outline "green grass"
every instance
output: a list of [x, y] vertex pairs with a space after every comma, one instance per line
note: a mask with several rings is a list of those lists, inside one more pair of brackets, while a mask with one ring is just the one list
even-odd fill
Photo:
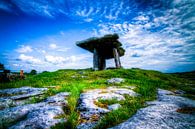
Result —
[[[122, 121], [126, 120], [136, 112], [139, 108], [143, 107], [143, 100], [140, 98], [138, 98], [126, 97], [126, 100], [118, 102], [122, 105], [122, 107], [109, 113], [102, 118], [99, 123], [95, 128], [96, 129], [102, 129], [106, 128], [111, 127], [122, 122]], [[106, 103], [111, 103], [114, 101], [112, 100], [109, 102], [108, 100]], [[104, 100], [103, 103], [105, 103], [105, 102]]]
[[114, 98], [110, 100], [99, 99], [98, 102], [102, 103], [103, 104], [110, 105], [121, 102], [119, 101], [115, 98]]
[[[115, 86], [123, 87], [124, 86], [136, 86], [135, 91], [141, 95], [140, 97], [134, 98], [126, 96], [126, 100], [119, 102], [115, 100], [108, 101], [104, 100], [100, 100], [99, 103], [102, 104], [107, 105], [115, 103], [121, 103], [122, 107], [105, 115], [100, 121], [98, 125], [94, 128], [101, 129], [113, 126], [126, 120], [136, 112], [140, 108], [146, 106], [143, 104], [147, 101], [156, 99], [156, 89], [160, 88], [172, 90], [179, 89], [183, 90], [187, 92], [186, 97], [190, 96], [191, 98], [194, 97], [190, 94], [195, 94], [193, 87], [195, 83], [192, 81], [194, 77], [192, 73], [183, 75], [173, 74], [165, 74], [157, 71], [137, 69], [121, 69], [98, 71], [93, 71], [89, 69], [84, 70], [60, 70], [53, 72], [47, 72], [41, 73], [37, 75], [27, 75], [25, 80], [20, 80], [8, 83], [0, 83], [0, 87], [1, 89], [18, 87], [25, 86], [41, 87], [50, 86], [56, 86], [56, 88], [52, 88], [48, 91], [46, 95], [49, 96], [53, 95], [57, 93], [66, 91], [71, 93], [69, 97], [67, 98], [68, 102], [68, 107], [65, 108], [66, 115], [60, 116], [67, 119], [67, 123], [61, 123], [52, 128], [65, 128], [74, 129], [78, 125], [79, 121], [79, 113], [76, 108], [78, 99], [81, 93], [88, 89], [105, 88], [112, 85], [111, 84], [107, 84], [106, 80], [115, 77], [125, 78], [125, 82], [121, 84], [116, 84]], [[40, 101], [35, 99], [33, 102]], [[83, 74], [79, 73], [83, 71]], [[189, 76], [190, 80], [187, 80]], [[81, 76], [85, 76], [84, 78]]]

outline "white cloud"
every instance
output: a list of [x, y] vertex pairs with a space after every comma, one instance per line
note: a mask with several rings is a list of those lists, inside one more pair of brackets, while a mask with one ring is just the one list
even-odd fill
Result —
[[58, 46], [56, 44], [52, 43], [48, 46], [52, 49], [56, 49]]
[[24, 54], [20, 54], [18, 58], [22, 61], [24, 61], [28, 63], [36, 64], [40, 64], [41, 62], [41, 60], [32, 56], [29, 56]]
[[143, 21], [148, 21], [149, 19], [149, 17], [147, 16], [140, 15], [142, 16], [135, 17], [134, 20]]
[[[90, 35], [91, 34], [87, 32], [86, 33], [82, 35], [82, 34], [73, 38], [68, 38], [71, 37], [74, 33], [74, 35], [78, 34], [78, 30], [70, 33], [66, 32], [63, 36], [59, 31], [56, 35], [52, 35], [43, 37], [29, 41], [27, 44], [31, 44], [31, 48], [34, 50], [30, 53], [15, 53], [11, 50], [7, 55], [8, 60], [7, 61], [12, 70], [18, 70], [22, 69], [26, 71], [28, 71], [32, 69], [36, 69], [38, 71], [46, 71], [44, 70], [52, 71], [60, 69], [65, 69], [70, 68], [75, 69], [92, 67], [92, 54], [86, 51], [82, 52], [82, 49], [76, 46], [75, 42], [85, 38]], [[21, 65], [16, 65], [16, 64], [20, 64]], [[83, 29], [82, 32], [83, 34]], [[56, 49], [51, 49], [54, 48]]]
[[19, 53], [25, 53], [32, 52], [33, 51], [32, 47], [27, 45], [28, 46], [22, 45], [21, 44], [20, 48], [19, 48], [15, 50]]
[[[187, 63], [191, 61], [194, 63], [194, 52], [193, 48], [195, 47], [194, 40], [194, 3], [190, 1], [179, 0], [169, 1], [160, 0], [161, 3], [156, 4], [155, 0], [149, 2], [149, 0], [140, 13], [140, 9], [143, 3], [138, 3], [134, 0], [130, 1], [121, 1], [119, 0], [113, 1], [98, 2], [82, 0], [84, 1], [71, 1], [74, 6], [69, 10], [70, 6], [62, 1], [49, 2], [43, 0], [41, 3], [40, 0], [35, 2], [19, 0], [12, 0], [14, 4], [22, 11], [25, 13], [33, 15], [39, 15], [51, 17], [59, 16], [62, 13], [77, 23], [81, 21], [89, 22], [93, 22], [93, 28], [97, 28], [94, 32], [94, 36], [100, 36], [111, 33], [120, 33], [120, 40], [123, 44], [126, 51], [125, 56], [121, 58], [125, 67], [155, 67], [161, 70], [166, 69], [172, 65], [175, 65], [181, 63]], [[54, 67], [58, 66], [63, 67], [73, 67], [77, 68], [85, 65], [91, 63], [91, 62], [86, 63], [89, 57], [82, 56], [74, 51], [77, 51], [69, 44], [75, 41], [71, 38], [73, 33], [68, 33], [64, 30], [59, 32], [60, 36], [66, 36], [66, 38], [60, 40], [59, 36], [57, 36], [51, 40], [42, 39], [40, 42], [43, 44], [49, 43], [49, 47], [42, 47], [45, 49], [40, 49], [39, 55], [34, 52], [37, 49], [26, 46], [17, 49], [17, 52], [22, 53], [30, 52], [33, 57], [43, 56], [42, 57], [49, 67]], [[82, 39], [79, 33], [75, 33], [77, 39]], [[91, 36], [90, 34], [86, 34], [85, 38]], [[74, 49], [69, 54], [70, 47]], [[100, 25], [96, 27], [96, 23]], [[34, 60], [33, 59], [28, 57], [28, 59]], [[162, 8], [158, 5], [164, 6]], [[6, 8], [10, 6], [0, 8]], [[27, 58], [24, 56], [23, 54], [23, 58]], [[56, 66], [53, 66], [54, 62]], [[67, 5], [65, 6], [60, 5]]]
[[63, 57], [59, 56], [46, 55], [45, 57], [45, 61], [50, 62], [48, 63], [58, 64], [63, 63], [68, 60]]
[[83, 20], [87, 22], [92, 22], [94, 20], [91, 18], [87, 18]]
[[[49, 43], [49, 48], [52, 49], [53, 49], [53, 51], [61, 52], [65, 52], [71, 49], [70, 47], [66, 47], [59, 45], [61, 46], [56, 45], [58, 44], [52, 43], [50, 45]], [[47, 52], [45, 50], [41, 50], [44, 51], [45, 54]]]
[[[122, 65], [127, 68], [132, 67], [137, 67], [149, 69], [153, 69], [165, 71], [173, 67], [171, 66], [176, 66], [182, 63], [185, 64], [193, 63], [192, 58], [193, 58], [192, 51], [192, 44], [189, 48], [188, 39], [193, 39], [192, 31], [188, 30], [183, 27], [186, 23], [192, 23], [186, 20], [182, 21], [180, 16], [175, 15], [181, 12], [176, 9], [171, 9], [166, 11], [165, 11], [163, 15], [159, 15], [159, 16], [152, 12], [146, 12], [134, 18], [135, 21], [130, 23], [129, 22], [117, 23], [100, 23], [99, 26], [100, 29], [94, 31], [94, 35], [98, 36], [117, 32], [120, 36], [120, 40], [123, 44], [126, 51], [125, 56], [121, 57]], [[155, 18], [151, 19], [149, 18], [149, 14], [153, 14]], [[182, 35], [187, 32], [188, 38]], [[153, 32], [150, 30], [156, 30]], [[189, 56], [188, 58], [185, 56]]]
[[59, 11], [52, 5], [47, 1], [42, 0], [41, 2], [39, 1], [30, 1], [16, 0], [12, 0], [13, 3], [16, 4], [17, 7], [22, 11], [28, 14], [33, 15], [45, 16], [46, 17], [53, 18], [55, 15], [55, 13], [62, 13]]
[[46, 55], [45, 57], [45, 61], [46, 61], [53, 64], [60, 65], [63, 63], [64, 64], [69, 63], [73, 63], [79, 65], [80, 65], [79, 61], [84, 60], [90, 57], [89, 54], [81, 54], [79, 55], [72, 55], [68, 57], [56, 56], [50, 55]]
[[112, 16], [111, 14], [107, 15], [104, 17], [110, 20], [113, 20], [117, 18], [116, 16]]
[[81, 54], [79, 55], [73, 55], [69, 57], [68, 58], [69, 61], [72, 62], [77, 63], [77, 65], [80, 65], [79, 61], [85, 60], [86, 59], [90, 57], [92, 57], [88, 54]]
[[56, 51], [61, 52], [65, 52], [71, 49], [72, 48], [67, 48], [63, 47], [65, 48], [62, 47], [58, 49], [56, 49]]
[[94, 10], [94, 8], [92, 7], [89, 8], [91, 9], [85, 8], [81, 10], [76, 11], [76, 15], [83, 17], [89, 17], [92, 13]]

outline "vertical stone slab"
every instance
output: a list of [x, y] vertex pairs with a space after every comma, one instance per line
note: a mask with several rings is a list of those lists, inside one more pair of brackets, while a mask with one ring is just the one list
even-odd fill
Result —
[[93, 68], [95, 71], [100, 69], [99, 68], [98, 66], [100, 65], [98, 65], [99, 63], [99, 56], [96, 48], [94, 48], [93, 57]]
[[122, 66], [121, 65], [120, 56], [118, 56], [119, 67], [121, 68]]
[[105, 58], [101, 56], [99, 59], [99, 70], [105, 70], [106, 66], [106, 62]]
[[116, 48], [113, 48], [113, 53], [115, 62], [116, 68], [121, 68], [121, 65], [119, 56], [118, 52]]

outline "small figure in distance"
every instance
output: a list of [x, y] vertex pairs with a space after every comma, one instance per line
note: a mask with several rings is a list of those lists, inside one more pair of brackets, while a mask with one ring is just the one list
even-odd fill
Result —
[[20, 70], [20, 79], [23, 80], [25, 78], [24, 73], [24, 71], [22, 70]]

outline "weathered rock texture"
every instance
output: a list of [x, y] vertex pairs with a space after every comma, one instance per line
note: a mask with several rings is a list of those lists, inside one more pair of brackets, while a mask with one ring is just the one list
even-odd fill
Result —
[[187, 114], [177, 112], [177, 110], [183, 108], [187, 107], [191, 107], [195, 108], [195, 101], [190, 99], [179, 96], [170, 91], [159, 89], [158, 92], [158, 100], [146, 103], [150, 106], [140, 109], [135, 115], [123, 123], [119, 124], [119, 125], [112, 128], [110, 129], [194, 129], [195, 127], [195, 113]]
[[[0, 110], [0, 128], [21, 129], [44, 129], [49, 128], [54, 125], [61, 122], [65, 122], [66, 120], [61, 118], [57, 118], [57, 116], [64, 114], [63, 107], [67, 105], [67, 101], [65, 100], [69, 93], [65, 92], [63, 92], [47, 98], [45, 101], [39, 103], [33, 104], [29, 104], [17, 106]], [[23, 96], [19, 94], [23, 94], [26, 93], [26, 96], [31, 96], [39, 95], [43, 93], [43, 91], [48, 90], [45, 88], [41, 88], [21, 87], [23, 88], [18, 88], [2, 90], [0, 92], [8, 95], [12, 95], [13, 96], [8, 96], [6, 97], [13, 101], [16, 100], [11, 98], [20, 98], [17, 96]], [[5, 105], [2, 101], [0, 105]], [[17, 97], [13, 95], [18, 94], [20, 95], [16, 95]], [[2, 97], [3, 98], [6, 96]]]
[[112, 79], [108, 79], [107, 82], [109, 84], [119, 84], [125, 81], [124, 80], [123, 78], [110, 78]]
[[49, 89], [45, 88], [40, 88], [26, 87], [23, 87], [19, 88], [14, 88], [10, 89], [0, 90], [0, 96], [1, 94], [0, 101], [0, 110], [5, 108], [12, 107], [16, 106], [23, 105], [32, 99], [30, 98], [33, 97], [40, 97], [40, 95], [42, 95]]
[[[66, 97], [70, 94], [67, 92], [63, 92], [47, 98], [43, 101], [35, 104], [27, 104], [19, 102], [21, 101], [29, 101], [29, 98], [42, 95], [48, 88], [41, 88], [23, 87], [21, 88], [17, 88], [2, 90], [0, 90], [1, 97], [0, 98], [0, 103], [1, 107], [0, 112], [0, 129], [8, 128], [13, 129], [43, 129], [50, 128], [56, 124], [61, 122], [65, 122], [67, 120], [58, 116], [64, 115], [63, 107], [67, 105]], [[147, 101], [148, 107], [138, 110], [136, 114], [128, 120], [112, 128], [113, 129], [165, 129], [194, 129], [195, 127], [195, 100], [193, 100], [179, 96], [185, 93], [185, 92], [179, 90], [173, 92], [165, 90], [158, 89], [158, 98], [156, 101], [148, 102]], [[105, 89], [99, 89], [89, 90], [85, 92], [80, 95], [78, 110], [80, 111], [80, 124], [76, 127], [79, 129], [92, 129], [105, 114], [113, 110], [115, 110], [121, 107], [121, 105], [117, 103], [116, 104], [108, 105], [104, 109], [103, 107], [99, 107], [95, 104], [100, 100], [108, 100], [115, 99], [119, 101], [125, 99], [124, 95], [134, 96], [135, 97], [139, 95], [133, 91], [133, 87], [126, 86], [126, 88], [109, 87]], [[193, 111], [186, 111], [191, 110]]]
[[117, 104], [115, 105], [111, 105], [106, 108], [98, 107], [95, 103], [96, 101], [97, 103], [99, 99], [104, 100], [108, 100], [115, 99], [119, 101], [121, 100], [125, 100], [125, 97], [122, 95], [129, 95], [135, 97], [139, 95], [133, 91], [129, 89], [123, 88], [109, 87], [106, 89], [98, 89], [90, 90], [86, 92], [81, 94], [80, 97], [79, 104], [78, 108], [80, 112], [80, 118], [85, 122], [81, 122], [81, 124], [76, 128], [83, 129], [88, 129], [92, 128], [96, 125], [98, 120], [103, 116], [103, 114], [110, 112], [112, 110], [117, 109], [122, 105]]

